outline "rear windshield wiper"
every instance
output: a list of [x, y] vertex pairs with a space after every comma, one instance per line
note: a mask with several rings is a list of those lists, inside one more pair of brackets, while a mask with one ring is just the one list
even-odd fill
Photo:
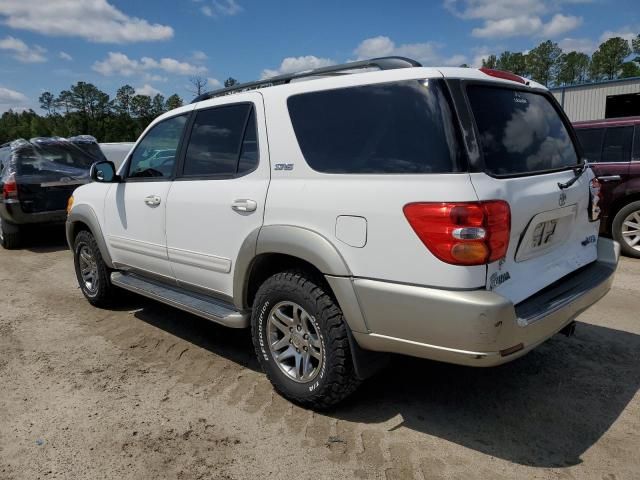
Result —
[[559, 182], [558, 187], [562, 190], [570, 187], [583, 175], [586, 170], [590, 168], [590, 164], [585, 160], [583, 164], [578, 168], [574, 170], [575, 176], [567, 182], [563, 183]]

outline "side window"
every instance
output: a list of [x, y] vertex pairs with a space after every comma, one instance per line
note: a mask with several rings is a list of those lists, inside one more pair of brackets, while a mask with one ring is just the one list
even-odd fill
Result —
[[635, 134], [633, 144], [633, 160], [640, 161], [640, 124], [635, 126]]
[[[251, 104], [239, 104], [214, 108], [198, 111], [189, 140], [184, 163], [183, 176], [224, 176], [233, 175], [251, 170], [257, 160], [257, 149], [255, 127], [255, 121]], [[247, 128], [248, 121], [252, 123]]]
[[241, 150], [238, 167], [238, 173], [240, 174], [247, 173], [255, 169], [258, 163], [258, 153], [257, 130], [255, 115], [255, 109], [252, 108], [247, 124]]
[[184, 127], [187, 121], [188, 115], [180, 115], [163, 121], [157, 124], [150, 130], [136, 147], [131, 156], [128, 173], [128, 178], [147, 178], [170, 177], [174, 167], [178, 148]]
[[602, 149], [604, 134], [604, 128], [591, 128], [589, 129], [576, 129], [576, 133], [582, 148], [584, 156], [589, 162], [596, 163], [601, 161]]
[[631, 160], [631, 151], [633, 132], [633, 126], [627, 127], [616, 127], [606, 129], [602, 154], [602, 162], [627, 162]]

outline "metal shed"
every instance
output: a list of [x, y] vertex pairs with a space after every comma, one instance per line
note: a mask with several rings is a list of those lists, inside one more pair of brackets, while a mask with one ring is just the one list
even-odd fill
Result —
[[577, 121], [592, 120], [640, 115], [640, 77], [628, 78], [583, 84], [558, 87], [550, 89], [553, 94], [564, 109], [571, 121]]

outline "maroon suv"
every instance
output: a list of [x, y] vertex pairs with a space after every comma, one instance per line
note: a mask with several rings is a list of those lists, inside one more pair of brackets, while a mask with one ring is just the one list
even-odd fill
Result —
[[573, 124], [582, 147], [584, 155], [593, 165], [593, 170], [601, 181], [603, 195], [600, 234], [612, 237], [621, 244], [622, 252], [631, 257], [640, 258], [640, 116], [593, 121], [577, 122]]

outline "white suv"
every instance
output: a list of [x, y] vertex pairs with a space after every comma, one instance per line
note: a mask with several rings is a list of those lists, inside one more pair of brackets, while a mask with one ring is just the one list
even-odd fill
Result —
[[320, 69], [238, 86], [203, 95], [190, 104], [162, 115], [147, 128], [117, 173], [109, 161], [92, 166], [94, 183], [78, 188], [70, 202], [67, 231], [80, 287], [89, 302], [100, 307], [118, 299], [119, 286], [230, 327], [250, 327], [259, 362], [278, 391], [292, 401], [321, 409], [342, 400], [387, 357], [379, 352], [393, 352], [472, 366], [491, 366], [514, 360], [559, 331], [572, 332], [574, 318], [609, 291], [618, 259], [618, 244], [598, 237], [598, 183], [582, 161], [571, 125], [551, 95], [540, 85], [505, 72], [459, 68], [424, 68], [410, 59], [392, 57]]

